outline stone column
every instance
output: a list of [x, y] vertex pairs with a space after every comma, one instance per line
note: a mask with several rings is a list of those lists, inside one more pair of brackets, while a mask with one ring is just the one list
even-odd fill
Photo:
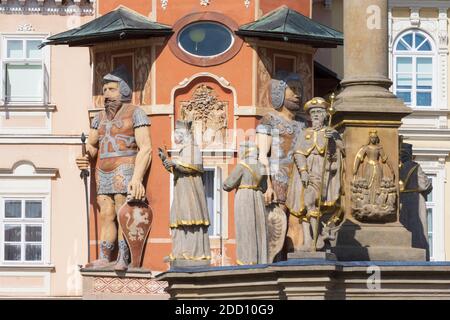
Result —
[[[333, 250], [339, 260], [425, 260], [425, 250], [411, 248], [411, 234], [399, 223], [399, 153], [398, 130], [401, 124], [401, 119], [411, 113], [411, 109], [388, 90], [392, 83], [388, 77], [388, 0], [344, 0], [344, 42], [345, 50], [343, 90], [338, 96], [335, 106], [337, 112], [334, 117], [334, 125], [343, 135], [346, 147], [344, 186], [345, 191], [344, 204], [345, 220], [338, 234]], [[378, 135], [379, 143], [368, 147], [370, 135]], [[392, 179], [389, 189], [381, 187], [381, 178]], [[358, 189], [351, 186], [357, 179], [367, 183]], [[361, 164], [356, 175], [354, 171], [355, 163], [362, 157]], [[384, 153], [379, 152], [381, 146]]]

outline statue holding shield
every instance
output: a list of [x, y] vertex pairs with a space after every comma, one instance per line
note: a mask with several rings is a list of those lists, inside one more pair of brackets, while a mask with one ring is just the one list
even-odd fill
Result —
[[[143, 178], [149, 168], [151, 161], [151, 141], [149, 128], [150, 122], [144, 111], [138, 107], [131, 104], [132, 92], [132, 84], [131, 77], [123, 65], [103, 77], [103, 93], [105, 110], [98, 112], [92, 122], [86, 147], [86, 154], [78, 157], [76, 161], [79, 170], [86, 170], [94, 159], [98, 158], [96, 169], [96, 191], [101, 225], [100, 240], [100, 258], [90, 263], [86, 267], [99, 268], [111, 266], [112, 255], [117, 241], [118, 249], [118, 257], [113, 269], [121, 271], [126, 270], [130, 261], [130, 252], [121, 223], [117, 228], [118, 212], [129, 201], [140, 201], [145, 199], [145, 188], [143, 184]], [[149, 217], [145, 216], [147, 210], [145, 205], [140, 209], [136, 209], [130, 216], [129, 225], [136, 227], [134, 231], [140, 233], [144, 230], [145, 236], [135, 237], [140, 239], [142, 247], [149, 230]]]

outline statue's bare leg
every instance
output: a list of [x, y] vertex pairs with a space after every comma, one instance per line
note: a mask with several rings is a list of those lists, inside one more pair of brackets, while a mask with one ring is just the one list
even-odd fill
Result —
[[288, 228], [285, 247], [287, 252], [292, 252], [296, 251], [300, 249], [302, 244], [303, 244], [303, 231], [301, 222], [298, 221], [300, 220], [296, 216], [289, 214], [288, 221]]
[[[308, 216], [308, 220], [304, 219], [302, 223], [303, 227], [303, 244], [300, 249], [300, 251], [312, 252], [313, 244], [313, 233], [314, 231], [310, 228], [314, 229], [315, 225], [311, 225], [313, 218]], [[311, 187], [307, 187], [305, 191], [304, 202], [308, 213], [317, 211], [316, 204], [315, 190]]]
[[[129, 249], [125, 240], [124, 239], [123, 230], [118, 222], [118, 245], [119, 249], [117, 261], [114, 269], [119, 271], [123, 271], [127, 270], [129, 262], [130, 256]], [[117, 214], [122, 206], [126, 200], [126, 194], [115, 194], [114, 197], [116, 217], [118, 218]]]
[[115, 243], [117, 236], [116, 219], [116, 215], [113, 197], [109, 195], [98, 195], [97, 198], [97, 202], [100, 210], [99, 214], [101, 222], [100, 243], [100, 254], [99, 259], [94, 261], [87, 265], [87, 267], [99, 268], [107, 266], [111, 260], [111, 256], [114, 249]]
[[312, 242], [311, 246], [312, 250], [314, 250], [314, 246], [318, 244], [316, 243], [315, 245], [314, 240], [318, 238], [318, 223], [317, 218], [311, 217], [310, 220], [311, 229], [312, 233]]
[[303, 244], [300, 248], [299, 250], [302, 251], [310, 251], [312, 244], [311, 228], [311, 224], [307, 221], [303, 221], [302, 223], [303, 233]]

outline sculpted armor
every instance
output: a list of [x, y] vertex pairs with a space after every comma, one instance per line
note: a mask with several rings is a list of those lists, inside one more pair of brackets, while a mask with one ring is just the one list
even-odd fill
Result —
[[127, 187], [133, 176], [135, 159], [138, 149], [134, 135], [134, 129], [141, 126], [146, 126], [150, 125], [148, 118], [143, 110], [135, 106], [128, 104], [124, 104], [111, 121], [107, 117], [105, 111], [101, 111], [94, 119], [91, 127], [98, 130], [99, 136], [99, 156], [96, 173], [97, 187], [97, 194], [108, 194], [127, 193]]
[[286, 199], [287, 187], [288, 187], [289, 175], [293, 165], [293, 159], [294, 147], [301, 131], [304, 126], [303, 122], [295, 120], [289, 121], [279, 115], [275, 112], [270, 112], [261, 119], [261, 123], [257, 127], [256, 132], [272, 136], [271, 157], [270, 155], [269, 161], [272, 184], [279, 203], [284, 203]]

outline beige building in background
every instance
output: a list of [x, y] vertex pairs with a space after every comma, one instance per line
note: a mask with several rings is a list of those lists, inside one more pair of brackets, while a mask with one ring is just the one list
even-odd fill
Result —
[[70, 297], [81, 295], [81, 279], [77, 266], [86, 263], [86, 219], [83, 184], [74, 162], [75, 156], [81, 152], [80, 133], [88, 130], [88, 109], [91, 105], [91, 72], [88, 48], [46, 47], [39, 51], [38, 46], [48, 36], [73, 28], [94, 18], [95, 1], [57, 1], [38, 0], [30, 1], [2, 1], [0, 3], [0, 229], [0, 296], [37, 296]]
[[[84, 187], [74, 162], [75, 157], [81, 152], [80, 133], [88, 131], [88, 111], [92, 106], [92, 72], [89, 49], [63, 46], [37, 48], [45, 38], [85, 23], [95, 18], [98, 4], [93, 0], [0, 0], [0, 286], [0, 296], [22, 296], [79, 297], [83, 291], [78, 266], [86, 263], [87, 258], [85, 197]], [[446, 180], [450, 175], [450, 154], [449, 34], [450, 1], [414, 0], [391, 0], [389, 13], [390, 53], [390, 76], [394, 83], [392, 88], [415, 112], [405, 119], [400, 131], [405, 137], [405, 142], [412, 143], [416, 159], [433, 181], [434, 188], [427, 201], [429, 217], [429, 238], [431, 245], [431, 259], [437, 261], [450, 260], [450, 196], [450, 188]], [[343, 31], [343, 0], [313, 0], [313, 19], [338, 30]], [[335, 49], [318, 49], [314, 59], [336, 73], [338, 78], [343, 79], [343, 46]]]
[[[450, 261], [450, 196], [450, 187], [447, 181], [450, 176], [450, 131], [449, 126], [450, 102], [449, 81], [450, 77], [449, 58], [449, 33], [450, 1], [414, 0], [389, 0], [389, 51], [390, 77], [393, 82], [392, 90], [413, 109], [413, 113], [404, 119], [400, 132], [404, 137], [406, 143], [411, 143], [416, 161], [420, 163], [424, 171], [433, 180], [433, 190], [427, 200], [428, 222], [428, 236], [430, 244], [431, 261]], [[314, 0], [313, 19], [340, 31], [343, 30], [343, 0]], [[319, 49], [315, 60], [337, 73], [342, 80], [343, 74], [343, 48], [339, 48], [326, 51]]]

